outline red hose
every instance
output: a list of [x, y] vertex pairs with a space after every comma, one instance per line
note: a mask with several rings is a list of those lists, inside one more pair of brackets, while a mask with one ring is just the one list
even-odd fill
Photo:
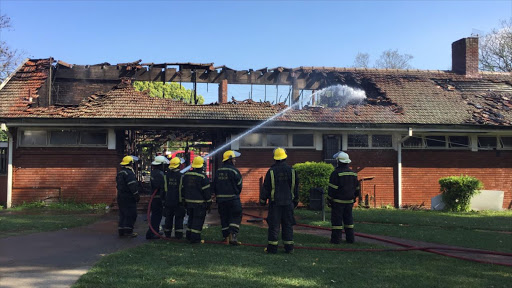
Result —
[[[294, 249], [307, 250], [334, 251], [351, 252], [388, 252], [419, 251], [423, 251], [462, 260], [471, 261], [480, 263], [500, 265], [505, 266], [512, 267], [512, 264], [499, 262], [495, 262], [453, 255], [435, 250], [443, 250], [459, 252], [466, 252], [478, 254], [496, 255], [512, 257], [512, 253], [499, 252], [495, 251], [490, 251], [475, 249], [448, 247], [417, 247], [372, 235], [361, 233], [355, 233], [356, 236], [375, 240], [403, 247], [405, 248], [375, 249], [361, 249], [339, 248], [308, 247], [302, 246], [295, 246]], [[147, 220], [149, 228], [155, 235], [162, 239], [170, 241], [178, 241], [180, 240], [165, 237], [161, 235], [152, 227], [150, 218], [151, 204], [158, 190], [157, 188], [153, 193], [148, 204], [147, 215]], [[322, 227], [298, 223], [296, 225], [298, 226], [322, 230], [331, 231], [331, 229], [326, 227]], [[268, 245], [247, 243], [242, 243], [241, 246], [258, 247], [266, 247]], [[204, 241], [204, 243], [213, 244], [219, 244], [226, 245], [226, 242], [214, 241]], [[255, 218], [260, 218], [259, 216], [243, 213], [244, 215]]]

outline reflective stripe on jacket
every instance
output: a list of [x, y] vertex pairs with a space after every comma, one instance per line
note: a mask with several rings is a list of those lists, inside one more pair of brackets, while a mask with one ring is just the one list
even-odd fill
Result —
[[229, 163], [225, 163], [222, 168], [218, 169], [215, 176], [213, 183], [213, 191], [217, 198], [217, 202], [219, 203], [235, 199], [238, 199], [242, 189], [242, 178], [239, 170]]
[[210, 182], [209, 179], [200, 169], [196, 170], [195, 169], [185, 173], [182, 180], [182, 190], [183, 196], [187, 205], [194, 204], [202, 204], [207, 202], [211, 202]]
[[264, 188], [260, 195], [260, 202], [266, 202], [267, 198], [272, 203], [279, 205], [287, 205], [293, 202], [298, 202], [298, 190], [299, 180], [296, 171], [289, 166], [283, 161], [278, 161], [268, 170], [264, 181], [263, 188]]
[[331, 173], [329, 182], [328, 195], [328, 199], [336, 203], [354, 203], [354, 200], [359, 196], [360, 192], [360, 185], [356, 173], [349, 168], [348, 165], [344, 165], [338, 167]]

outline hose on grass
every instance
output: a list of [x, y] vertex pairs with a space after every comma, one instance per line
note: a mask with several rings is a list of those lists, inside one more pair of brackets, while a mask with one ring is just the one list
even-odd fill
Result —
[[[293, 247], [298, 250], [336, 251], [343, 252], [393, 252], [416, 251], [422, 251], [462, 260], [471, 261], [479, 263], [492, 264], [512, 267], [512, 264], [494, 261], [489, 261], [481, 259], [475, 259], [441, 252], [438, 250], [445, 251], [462, 252], [479, 254], [494, 255], [512, 257], [512, 253], [499, 252], [495, 251], [490, 251], [475, 249], [448, 247], [418, 247], [368, 234], [360, 233], [355, 233], [356, 236], [375, 240], [399, 246], [404, 248], [372, 249], [337, 248], [298, 246]], [[181, 242], [181, 240], [169, 238], [162, 235], [152, 227], [150, 219], [152, 201], [158, 190], [156, 190], [152, 193], [147, 210], [147, 220], [149, 228], [155, 235], [164, 240], [171, 241]], [[331, 229], [326, 227], [322, 227], [299, 223], [295, 225], [312, 229], [331, 231]], [[248, 243], [241, 243], [240, 246], [257, 247], [266, 247], [268, 245]], [[227, 245], [227, 242], [215, 241], [204, 241], [204, 243], [211, 244], [216, 244]], [[259, 216], [243, 213], [244, 215], [255, 218], [260, 218]]]

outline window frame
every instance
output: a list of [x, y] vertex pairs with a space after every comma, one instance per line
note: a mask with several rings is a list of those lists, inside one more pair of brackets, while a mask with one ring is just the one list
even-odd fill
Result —
[[[25, 148], [36, 147], [46, 147], [50, 148], [55, 147], [76, 147], [99, 148], [108, 148], [109, 138], [109, 133], [108, 129], [85, 129], [63, 128], [53, 128], [49, 129], [39, 128], [23, 128], [18, 130], [17, 135], [17, 147]], [[78, 132], [77, 144], [51, 144], [51, 131], [74, 131]], [[31, 145], [23, 144], [21, 136], [24, 131], [44, 131], [46, 134], [46, 145]], [[81, 144], [82, 132], [88, 132], [105, 133], [105, 144]]]

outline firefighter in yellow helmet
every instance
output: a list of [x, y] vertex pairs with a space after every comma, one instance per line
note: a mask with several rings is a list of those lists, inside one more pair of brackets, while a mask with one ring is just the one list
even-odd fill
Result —
[[242, 217], [242, 208], [240, 199], [240, 195], [242, 188], [242, 177], [240, 172], [235, 166], [235, 158], [241, 155], [238, 151], [227, 150], [223, 155], [223, 164], [221, 168], [217, 170], [213, 183], [213, 189], [218, 205], [218, 211], [219, 211], [224, 241], [234, 245], [240, 245], [237, 236], [238, 235]]
[[125, 156], [120, 164], [122, 166], [116, 177], [117, 195], [117, 201], [119, 208], [119, 216], [118, 233], [120, 237], [126, 236], [131, 237], [136, 237], [138, 234], [133, 231], [137, 216], [137, 202], [141, 199], [138, 190], [138, 184], [132, 165], [133, 167], [135, 161], [133, 156]]
[[328, 194], [327, 198], [329, 207], [331, 207], [331, 218], [332, 230], [330, 243], [339, 244], [341, 241], [343, 228], [345, 231], [346, 239], [347, 243], [354, 243], [354, 225], [352, 213], [353, 204], [360, 193], [360, 185], [358, 179], [357, 174], [348, 167], [348, 165], [351, 161], [348, 154], [342, 151], [340, 151], [332, 157], [336, 159], [338, 164], [336, 169], [331, 173], [329, 183]]
[[177, 239], [182, 239], [184, 230], [183, 229], [183, 222], [186, 211], [184, 207], [184, 199], [182, 196], [182, 177], [183, 175], [180, 170], [180, 165], [186, 161], [180, 157], [175, 157], [170, 160], [169, 168], [166, 175], [168, 183], [166, 196], [164, 199], [164, 216], [166, 217], [165, 221], [164, 232], [166, 236], [170, 239], [174, 223], [175, 232], [174, 237]]
[[200, 156], [196, 156], [193, 160], [192, 169], [184, 174], [182, 184], [183, 185], [182, 190], [185, 201], [187, 212], [189, 216], [186, 235], [187, 240], [191, 243], [201, 243], [201, 234], [206, 215], [206, 211], [211, 207], [212, 202], [210, 188], [210, 183], [209, 179], [203, 171], [204, 159]]
[[298, 204], [299, 195], [298, 190], [299, 181], [296, 171], [286, 164], [287, 155], [285, 150], [279, 147], [274, 150], [274, 156], [275, 164], [272, 165], [266, 174], [263, 186], [264, 188], [260, 194], [260, 205], [264, 206], [269, 200], [269, 206], [267, 219], [268, 225], [268, 244], [265, 250], [268, 253], [277, 253], [279, 228], [281, 224], [282, 227], [282, 238], [286, 254], [294, 251], [293, 232], [293, 226], [295, 222], [293, 210]]
[[[154, 161], [152, 163], [152, 170], [150, 175], [151, 183], [151, 192], [157, 191], [151, 203], [151, 218], [147, 221], [151, 223], [151, 227], [157, 232], [160, 233], [160, 224], [162, 219], [163, 211], [163, 204], [162, 199], [165, 199], [167, 191], [167, 179], [164, 171], [169, 161], [165, 156], [160, 155], [155, 157]], [[146, 234], [146, 239], [150, 240], [153, 239], [160, 239], [159, 235], [154, 234], [152, 230], [149, 227]]]

